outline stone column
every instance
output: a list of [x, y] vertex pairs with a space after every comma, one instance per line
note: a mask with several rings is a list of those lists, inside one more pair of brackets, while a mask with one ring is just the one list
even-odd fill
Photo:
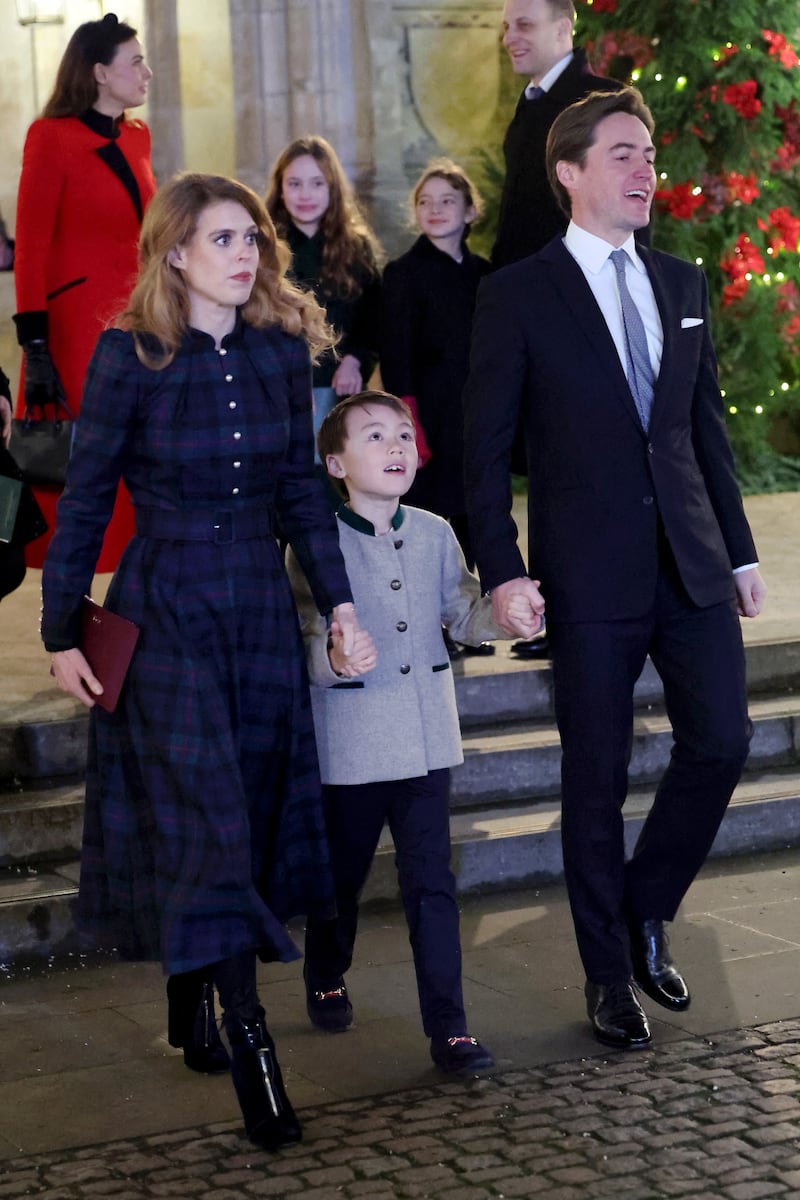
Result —
[[367, 195], [370, 201], [373, 226], [390, 258], [409, 246], [410, 237], [406, 224], [406, 204], [408, 181], [404, 168], [405, 150], [403, 108], [406, 64], [402, 42], [402, 30], [392, 0], [361, 0], [365, 61], [360, 102], [372, 118], [369, 141], [372, 168]]
[[147, 58], [154, 74], [148, 89], [148, 121], [152, 136], [152, 157], [154, 173], [159, 184], [167, 179], [184, 165], [181, 85], [179, 63], [179, 38], [176, 0], [145, 0], [145, 30]]
[[388, 0], [230, 0], [234, 72], [238, 176], [255, 188], [263, 191], [271, 164], [291, 138], [317, 133], [331, 141], [360, 197], [369, 203], [374, 181], [375, 105], [372, 30], [392, 10]]

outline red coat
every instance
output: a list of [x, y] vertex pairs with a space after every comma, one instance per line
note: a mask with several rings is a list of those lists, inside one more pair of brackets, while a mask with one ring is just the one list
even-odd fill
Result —
[[[92, 111], [91, 127], [76, 117], [38, 119], [30, 128], [25, 144], [17, 208], [15, 275], [18, 313], [48, 312], [48, 344], [73, 414], [79, 411], [85, 372], [100, 332], [125, 306], [137, 273], [137, 247], [142, 214], [156, 189], [150, 162], [150, 133], [142, 122], [122, 121], [118, 138], [112, 141], [102, 127], [111, 121]], [[133, 531], [133, 511], [127, 494], [121, 491], [97, 567], [98, 571], [112, 571]], [[37, 489], [37, 496], [52, 532], [59, 489]], [[49, 535], [29, 544], [27, 564], [41, 567]], [[19, 405], [24, 407], [22, 382]]]

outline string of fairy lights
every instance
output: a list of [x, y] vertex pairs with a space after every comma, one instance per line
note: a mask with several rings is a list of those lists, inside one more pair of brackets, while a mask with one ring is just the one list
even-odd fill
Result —
[[[753, 284], [760, 287], [770, 288], [774, 283], [781, 284], [786, 283], [788, 277], [783, 270], [773, 270], [755, 271], [749, 269], [740, 276], [748, 285]], [[738, 403], [727, 403], [727, 410], [730, 416], [736, 416], [743, 412], [751, 412], [757, 416], [763, 416], [767, 411], [767, 403], [756, 403], [743, 409]], [[785, 394], [793, 390], [793, 385], [784, 379], [767, 389], [767, 396], [771, 401], [780, 393]], [[711, 58], [716, 62], [722, 62], [732, 53], [739, 49], [729, 42], [724, 47], [713, 51]], [[689, 84], [689, 78], [684, 74], [679, 74], [673, 79], [672, 86], [676, 92], [683, 92]], [[647, 79], [659, 84], [666, 82], [664, 72], [656, 71]], [[635, 85], [641, 81], [643, 73], [638, 67], [631, 72], [631, 80]], [[698, 198], [702, 196], [704, 189], [699, 183], [690, 188], [690, 195]], [[762, 189], [768, 192], [772, 182], [766, 178], [759, 181]], [[664, 170], [659, 172], [659, 182], [666, 183], [669, 179], [669, 173]], [[776, 251], [771, 245], [765, 248], [767, 256], [774, 257]], [[698, 266], [705, 266], [705, 261], [701, 254], [694, 259]], [[747, 51], [752, 50], [752, 43], [745, 43], [741, 49]], [[723, 387], [722, 396], [727, 401], [727, 393]], [[744, 234], [745, 242], [750, 243], [750, 238]], [[798, 247], [796, 243], [793, 248], [796, 253]], [[592, 0], [588, 0], [588, 4], [592, 5]]]

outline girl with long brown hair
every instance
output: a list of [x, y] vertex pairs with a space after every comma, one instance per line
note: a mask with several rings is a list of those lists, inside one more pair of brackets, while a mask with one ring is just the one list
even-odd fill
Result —
[[265, 202], [280, 236], [286, 240], [292, 253], [291, 275], [298, 283], [313, 290], [339, 340], [336, 354], [330, 352], [322, 356], [314, 368], [315, 408], [315, 429], [338, 396], [353, 394], [366, 386], [377, 361], [379, 303], [380, 299], [379, 245], [357, 202], [333, 147], [321, 136], [296, 138], [281, 152], [272, 169]]

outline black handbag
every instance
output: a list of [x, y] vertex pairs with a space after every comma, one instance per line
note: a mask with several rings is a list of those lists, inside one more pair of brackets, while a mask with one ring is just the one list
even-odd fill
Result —
[[[9, 449], [21, 472], [24, 480], [30, 484], [64, 485], [75, 431], [74, 416], [64, 400], [52, 404], [55, 411], [55, 419], [48, 419], [45, 412], [47, 405], [37, 405], [40, 414], [35, 413], [32, 407], [27, 407], [24, 416], [13, 420], [11, 440]], [[67, 416], [59, 415], [61, 408]]]
[[13, 535], [9, 545], [20, 548], [48, 531], [48, 524], [29, 486], [25, 483], [22, 472], [11, 453], [0, 443], [0, 475], [13, 479], [23, 480], [23, 484]]

